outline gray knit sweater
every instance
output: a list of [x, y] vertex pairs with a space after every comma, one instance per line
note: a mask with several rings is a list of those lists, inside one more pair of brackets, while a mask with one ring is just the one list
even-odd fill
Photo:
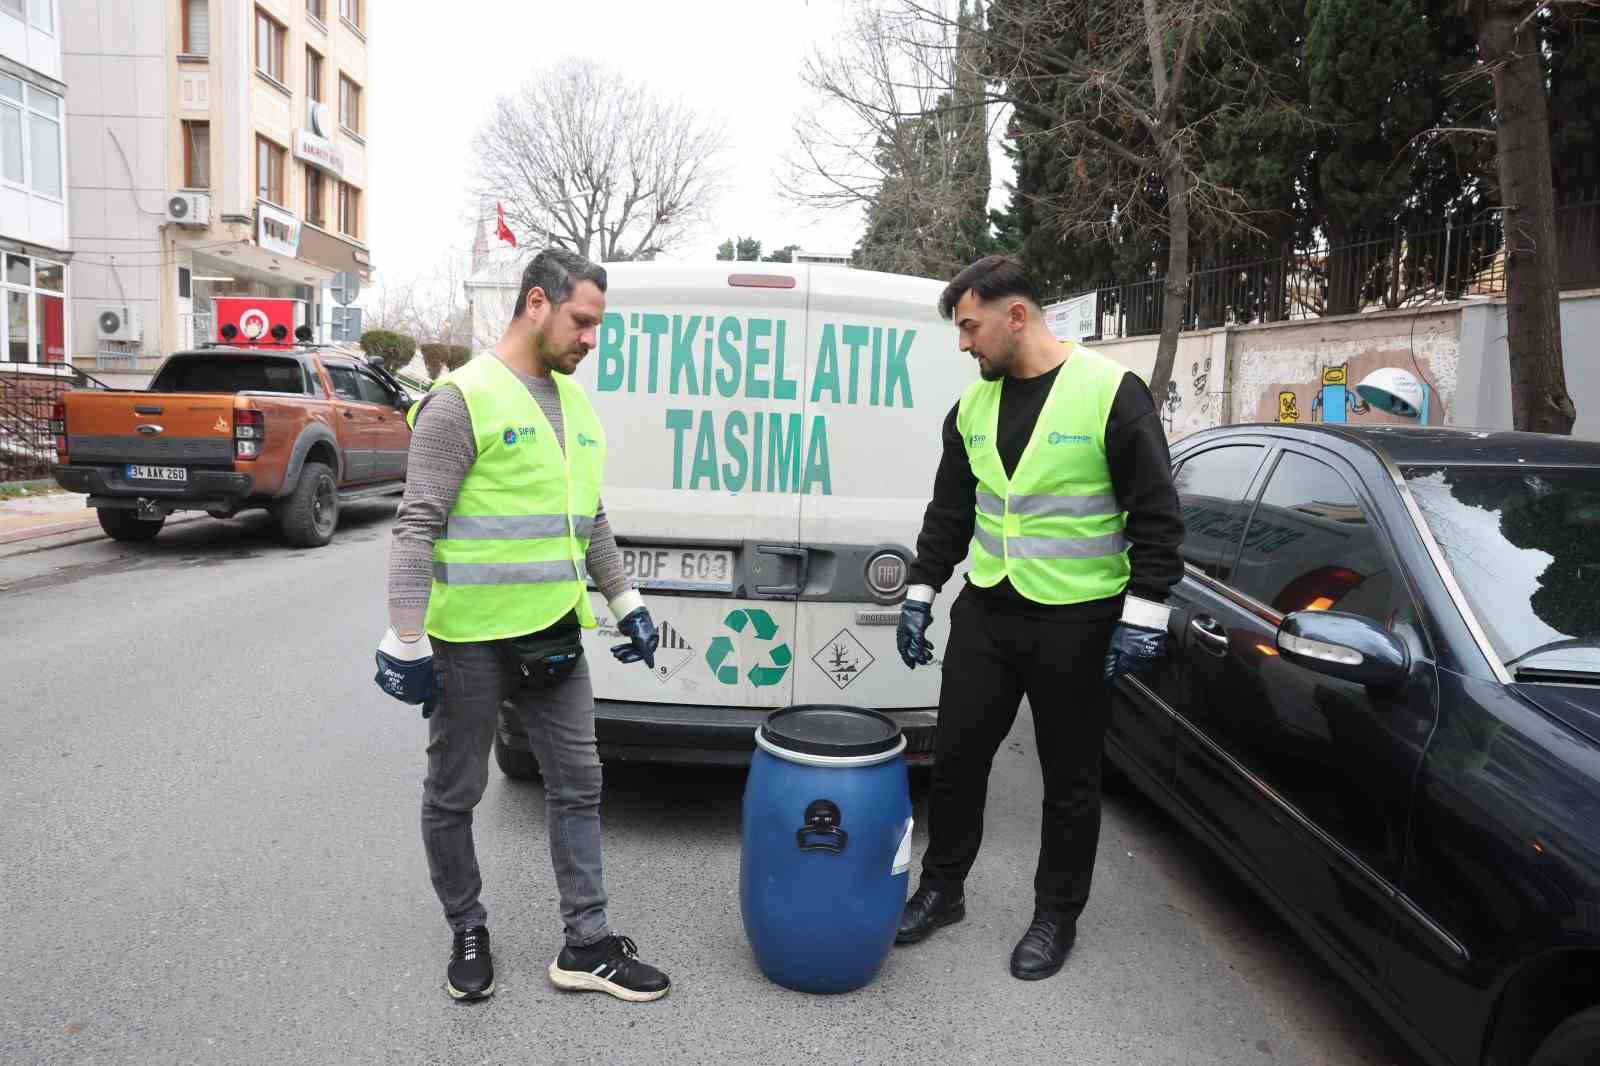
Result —
[[[448, 387], [427, 393], [415, 419], [409, 451], [407, 481], [393, 533], [387, 579], [390, 625], [403, 640], [414, 639], [421, 634], [432, 582], [434, 541], [443, 533], [449, 513], [476, 458], [476, 445], [466, 401], [457, 389]], [[597, 513], [586, 560], [588, 571], [605, 600], [612, 601], [632, 588], [602, 505]], [[553, 379], [516, 373], [551, 424], [557, 441], [564, 447], [563, 419], [558, 391]]]

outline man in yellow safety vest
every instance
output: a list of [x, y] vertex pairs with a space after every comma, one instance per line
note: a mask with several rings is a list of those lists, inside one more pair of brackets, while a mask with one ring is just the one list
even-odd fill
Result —
[[409, 414], [413, 428], [406, 489], [394, 532], [388, 571], [390, 628], [379, 648], [377, 683], [402, 701], [421, 704], [429, 725], [428, 766], [422, 805], [422, 829], [431, 877], [454, 937], [445, 988], [454, 1000], [482, 999], [494, 993], [494, 974], [472, 831], [473, 810], [484, 792], [501, 703], [510, 699], [545, 777], [548, 837], [567, 941], [547, 973], [559, 989], [603, 991], [630, 1002], [658, 999], [670, 988], [666, 974], [638, 959], [634, 942], [608, 928], [601, 864], [599, 808], [601, 785], [590, 674], [582, 655], [581, 630], [597, 626], [584, 579], [591, 575], [628, 641], [611, 648], [619, 661], [652, 663], [659, 637], [648, 611], [626, 574], [600, 499], [606, 436], [583, 388], [570, 376], [593, 346], [605, 309], [606, 272], [580, 255], [555, 248], [539, 253], [524, 270], [511, 323], [499, 343], [441, 379]]
[[944, 658], [929, 812], [930, 834], [920, 885], [905, 907], [896, 940], [912, 943], [965, 917], [963, 883], [979, 851], [989, 770], [1025, 694], [1029, 698], [1044, 786], [1042, 841], [1035, 880], [1033, 922], [1012, 952], [1010, 970], [1018, 979], [1041, 979], [1059, 972], [1076, 937], [1076, 922], [1088, 898], [1099, 831], [1101, 752], [1115, 678], [1148, 667], [1162, 654], [1168, 623], [1167, 592], [1181, 579], [1183, 526], [1164, 431], [1149, 391], [1137, 375], [1088, 347], [1056, 340], [1045, 323], [1035, 282], [1015, 259], [990, 255], [960, 272], [941, 295], [940, 311], [957, 326], [961, 349], [977, 360], [980, 379], [967, 388], [946, 419], [942, 459], [917, 546], [897, 635], [900, 654], [910, 668], [933, 661], [927, 634], [936, 594], [964, 558], [971, 563], [964, 587], [951, 608], [951, 634]]

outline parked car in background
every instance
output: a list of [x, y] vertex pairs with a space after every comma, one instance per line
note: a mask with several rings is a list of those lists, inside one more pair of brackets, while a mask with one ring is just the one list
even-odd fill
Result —
[[1431, 1063], [1564, 1066], [1600, 1063], [1600, 443], [1527, 434], [1387, 427], [1230, 426], [1185, 438], [1173, 453], [1186, 524], [1186, 576], [1173, 595], [1172, 652], [1151, 674], [1121, 682], [1108, 748], [1110, 761], [1211, 845]]
[[287, 541], [299, 547], [321, 546], [334, 537], [341, 503], [403, 493], [410, 433], [405, 413], [412, 399], [394, 378], [360, 358], [307, 347], [241, 348], [218, 346], [173, 354], [161, 367], [147, 391], [73, 390], [66, 393], [55, 410], [56, 482], [70, 491], [86, 493], [107, 535], [122, 541], [154, 539], [169, 513], [202, 509], [218, 519], [265, 507], [279, 520]]

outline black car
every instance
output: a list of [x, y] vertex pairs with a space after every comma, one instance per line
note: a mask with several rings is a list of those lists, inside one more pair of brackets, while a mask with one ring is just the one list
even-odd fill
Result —
[[1206, 840], [1433, 1064], [1503, 1066], [1600, 1064], [1600, 443], [1530, 434], [1386, 427], [1231, 426], [1187, 437], [1174, 450], [1175, 476], [1186, 522], [1186, 576], [1172, 596], [1171, 653], [1153, 671], [1121, 683], [1106, 752], [1113, 765]]

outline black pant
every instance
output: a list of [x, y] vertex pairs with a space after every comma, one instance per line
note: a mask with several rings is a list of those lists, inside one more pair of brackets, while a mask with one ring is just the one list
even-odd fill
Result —
[[975, 860], [981, 843], [988, 778], [995, 754], [1013, 725], [1022, 695], [1029, 696], [1044, 786], [1041, 846], [1034, 887], [1037, 908], [1075, 921], [1088, 899], [1099, 834], [1102, 744], [1110, 707], [1110, 690], [1102, 679], [1103, 663], [1115, 621], [1049, 621], [1032, 614], [992, 607], [976, 595], [962, 594], [952, 607], [949, 641], [944, 660], [929, 815], [930, 841], [923, 862], [923, 884], [959, 890]]

